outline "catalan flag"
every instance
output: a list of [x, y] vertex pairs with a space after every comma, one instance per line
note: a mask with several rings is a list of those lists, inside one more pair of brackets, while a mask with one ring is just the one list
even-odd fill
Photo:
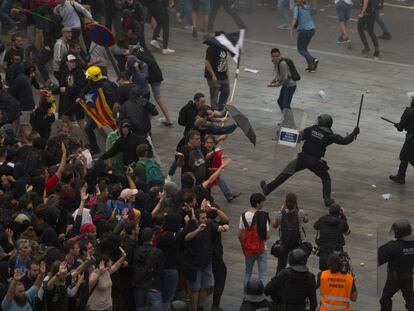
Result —
[[116, 129], [116, 123], [111, 110], [108, 104], [107, 104], [105, 96], [103, 92], [102, 87], [94, 92], [86, 94], [84, 98], [80, 100], [80, 103], [83, 108], [88, 114], [95, 122], [98, 127], [100, 128], [104, 126], [108, 126], [112, 128], [112, 129]]

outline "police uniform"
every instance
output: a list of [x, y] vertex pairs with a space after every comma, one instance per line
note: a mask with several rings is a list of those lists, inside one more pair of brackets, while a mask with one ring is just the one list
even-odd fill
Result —
[[388, 242], [378, 249], [378, 266], [388, 262], [386, 283], [380, 301], [381, 307], [381, 311], [392, 311], [392, 296], [400, 290], [406, 303], [406, 307], [408, 311], [414, 311], [413, 275], [414, 259], [414, 238], [411, 234], [402, 238]]
[[320, 311], [334, 311], [338, 310], [345, 311], [353, 311], [350, 305], [351, 297], [352, 293], [356, 291], [355, 284], [353, 276], [349, 273], [333, 272], [330, 270], [326, 270], [320, 273]]
[[409, 163], [414, 166], [414, 106], [406, 108], [403, 114], [399, 123], [395, 124], [395, 127], [400, 131], [404, 130], [407, 132], [405, 141], [400, 153], [399, 157], [401, 162], [400, 163], [398, 172], [396, 176], [390, 176], [391, 180], [401, 183], [405, 183], [405, 177], [407, 168]]
[[270, 295], [275, 304], [281, 306], [283, 311], [304, 311], [306, 307], [306, 300], [309, 299], [310, 305], [310, 310], [313, 311], [317, 307], [316, 292], [316, 283], [314, 274], [308, 271], [307, 266], [295, 266], [293, 267], [289, 267], [282, 270], [267, 284], [264, 291], [265, 295]]
[[346, 145], [353, 142], [360, 130], [355, 129], [352, 133], [345, 137], [333, 133], [330, 127], [315, 125], [304, 129], [301, 139], [304, 141], [302, 151], [295, 160], [291, 161], [280, 175], [267, 185], [263, 181], [261, 184], [265, 196], [269, 194], [289, 178], [296, 172], [306, 169], [308, 169], [321, 178], [323, 187], [323, 198], [325, 199], [325, 203], [331, 201], [331, 180], [328, 172], [329, 168], [325, 160], [321, 160], [325, 154], [327, 146], [334, 144]]

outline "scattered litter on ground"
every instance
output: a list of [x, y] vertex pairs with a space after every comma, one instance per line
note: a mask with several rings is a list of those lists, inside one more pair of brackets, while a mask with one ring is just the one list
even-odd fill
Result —
[[386, 194], [382, 194], [383, 199], [385, 200], [389, 200], [391, 198], [391, 194], [389, 193], [384, 193]]

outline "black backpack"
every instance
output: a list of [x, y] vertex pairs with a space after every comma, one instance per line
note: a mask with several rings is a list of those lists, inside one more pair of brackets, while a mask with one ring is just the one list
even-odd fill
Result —
[[193, 101], [189, 101], [186, 105], [181, 108], [179, 112], [178, 123], [180, 125], [185, 127], [190, 124], [188, 123], [195, 121], [193, 120], [188, 120], [187, 117], [187, 111], [192, 108], [190, 107], [195, 104], [194, 103]]
[[[301, 77], [296, 68], [294, 63], [291, 59], [287, 58], [282, 58], [279, 62], [280, 65], [280, 62], [285, 61], [288, 66], [292, 80], [294, 81], [298, 81], [302, 78]], [[278, 66], [278, 71], [279, 69], [279, 64]], [[378, 0], [379, 1], [381, 0]]]
[[289, 251], [299, 247], [301, 240], [300, 225], [298, 211], [292, 213], [288, 213], [283, 210], [281, 220], [281, 239], [282, 243], [286, 246]]

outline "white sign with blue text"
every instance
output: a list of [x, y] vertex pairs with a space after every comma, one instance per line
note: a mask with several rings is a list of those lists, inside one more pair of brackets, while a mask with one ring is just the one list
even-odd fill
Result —
[[295, 129], [285, 128], [286, 127], [281, 127], [279, 136], [279, 140], [278, 142], [279, 144], [288, 146], [292, 147], [296, 147], [299, 137], [299, 130]]

